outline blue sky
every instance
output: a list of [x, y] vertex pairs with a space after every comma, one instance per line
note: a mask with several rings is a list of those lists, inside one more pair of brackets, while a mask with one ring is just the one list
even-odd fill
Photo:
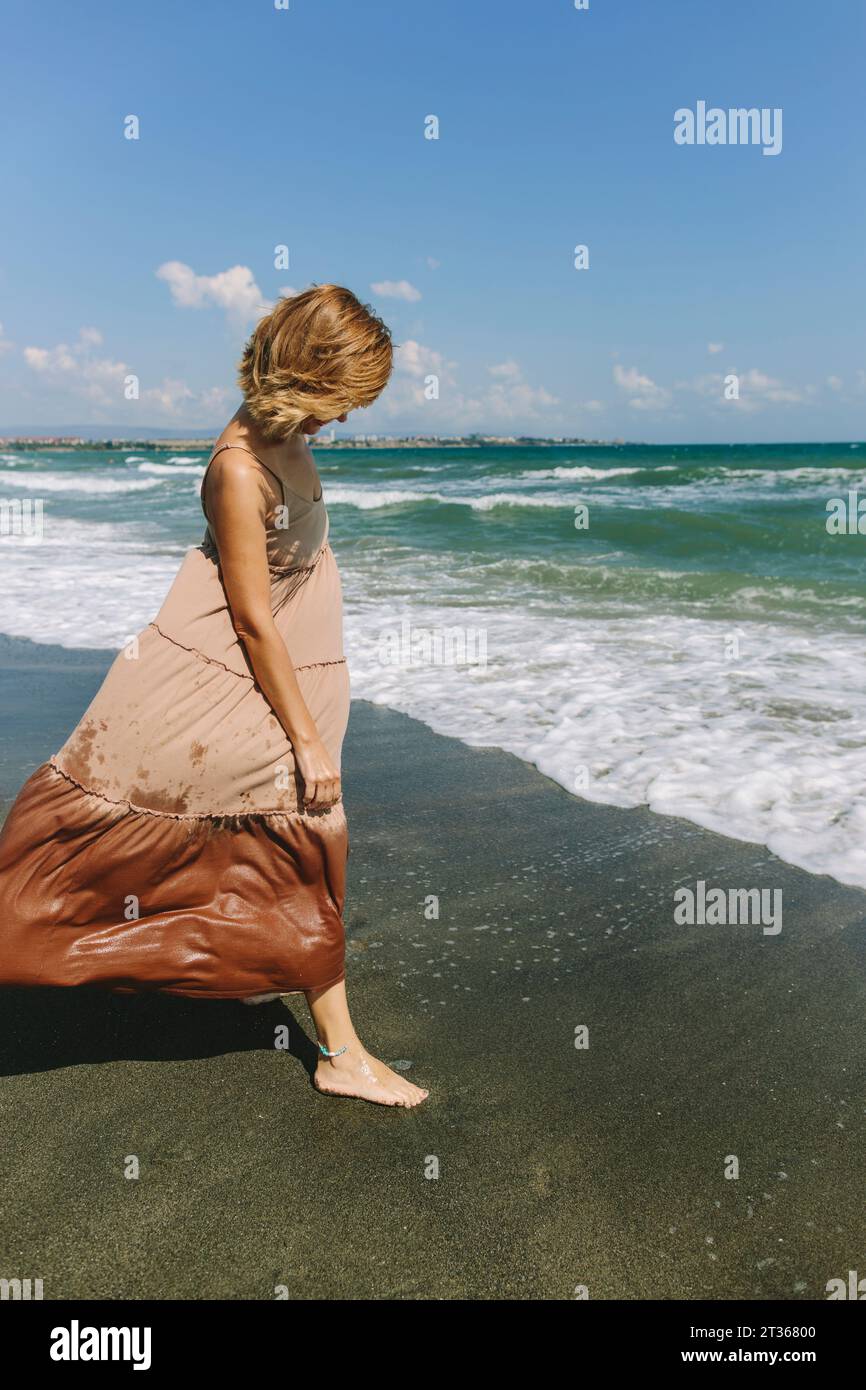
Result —
[[[93, 0], [83, 7], [47, 0], [4, 9], [2, 186], [6, 210], [0, 242], [0, 429], [81, 423], [217, 431], [236, 407], [235, 364], [257, 310], [284, 290], [329, 281], [344, 282], [385, 316], [400, 347], [394, 380], [377, 405], [350, 418], [348, 431], [529, 433], [659, 441], [863, 439], [866, 404], [864, 180], [862, 93], [866, 7], [848, 0], [591, 0], [586, 12], [569, 0], [292, 0], [286, 12], [269, 0], [152, 0], [140, 6]], [[701, 101], [716, 107], [782, 108], [783, 145], [776, 157], [753, 145], [676, 145], [673, 112]], [[589, 269], [574, 270], [575, 245], [589, 247]], [[274, 268], [274, 247], [289, 246], [289, 270]], [[737, 375], [739, 400], [724, 400], [723, 380]], [[140, 139], [123, 138], [128, 114], [140, 119]], [[428, 115], [439, 117], [439, 140], [423, 138]], [[134, 373], [140, 399], [124, 400], [123, 382]], [[424, 381], [438, 378], [439, 400], [424, 399]]]

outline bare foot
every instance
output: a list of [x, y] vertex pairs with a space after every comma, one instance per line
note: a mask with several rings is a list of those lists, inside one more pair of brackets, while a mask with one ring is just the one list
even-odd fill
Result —
[[335, 1058], [320, 1057], [314, 1078], [314, 1086], [323, 1094], [360, 1098], [381, 1105], [412, 1108], [427, 1098], [429, 1092], [414, 1085], [367, 1053], [358, 1041], [348, 1045], [347, 1051]]

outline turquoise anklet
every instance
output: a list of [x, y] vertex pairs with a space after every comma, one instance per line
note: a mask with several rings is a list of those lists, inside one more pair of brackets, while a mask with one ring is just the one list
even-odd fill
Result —
[[327, 1058], [337, 1058], [348, 1050], [348, 1045], [345, 1045], [338, 1050], [333, 1052], [328, 1051], [323, 1044], [320, 1042], [317, 1044], [322, 1055]]

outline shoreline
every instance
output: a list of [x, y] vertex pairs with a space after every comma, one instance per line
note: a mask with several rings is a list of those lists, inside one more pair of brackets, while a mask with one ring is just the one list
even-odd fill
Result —
[[[63, 691], [79, 689], [84, 693], [81, 714], [117, 654], [116, 650], [92, 648], [69, 648], [56, 644], [42, 644], [0, 633], [0, 710], [7, 720], [16, 718], [15, 701], [6, 701], [6, 670], [46, 673], [45, 679], [38, 682], [38, 694], [35, 701], [42, 715], [54, 712], [60, 692], [48, 673], [62, 671], [66, 673]], [[616, 801], [608, 802], [580, 796], [553, 775], [513, 750], [498, 744], [469, 743], [421, 716], [388, 704], [358, 696], [352, 699], [353, 706], [368, 705], [411, 720], [437, 736], [456, 741], [469, 751], [495, 751], [514, 758], [523, 766], [583, 805], [621, 811], [640, 811], [652, 816], [658, 816], [759, 851], [790, 867], [843, 888], [862, 893], [866, 901], [866, 887], [781, 856], [764, 841], [733, 833], [725, 833], [686, 815], [655, 810], [645, 803], [627, 807]], [[27, 750], [41, 737], [42, 729], [38, 724], [22, 738], [14, 737], [15, 754], [7, 746], [8, 740], [0, 732], [0, 826], [20, 784], [38, 764]], [[56, 745], [49, 750], [54, 753], [64, 741], [80, 714], [69, 723], [65, 704], [62, 700], [56, 711]]]
[[[7, 1180], [28, 1198], [0, 1216], [3, 1247], [47, 1274], [44, 1297], [271, 1298], [274, 1282], [286, 1282], [291, 1298], [510, 1299], [572, 1299], [579, 1284], [595, 1299], [824, 1299], [826, 1282], [857, 1266], [864, 1231], [858, 1187], [864, 1136], [862, 1022], [866, 1000], [866, 894], [784, 864], [759, 846], [723, 838], [679, 819], [581, 801], [516, 757], [494, 748], [471, 748], [387, 708], [354, 701], [343, 762], [351, 845], [346, 919], [348, 981], [359, 1029], [368, 1046], [433, 1092], [420, 1111], [397, 1115], [360, 1104], [322, 1101], [304, 1075], [315, 1054], [302, 1000], [248, 1009], [147, 996], [122, 999], [88, 991], [3, 991], [3, 1098], [16, 1117], [7, 1149]], [[45, 759], [76, 722], [113, 655], [3, 640], [0, 646], [4, 798], [20, 771]], [[700, 880], [730, 889], [757, 887], [784, 893], [784, 927], [776, 936], [752, 926], [684, 926], [674, 923], [674, 891]], [[90, 1215], [86, 1243], [63, 1217], [83, 1202]], [[140, 1155], [143, 1181], [121, 1182], [122, 1154]], [[291, 1053], [274, 1053], [274, 1028], [289, 1023]], [[725, 1179], [732, 1155], [740, 1178]]]

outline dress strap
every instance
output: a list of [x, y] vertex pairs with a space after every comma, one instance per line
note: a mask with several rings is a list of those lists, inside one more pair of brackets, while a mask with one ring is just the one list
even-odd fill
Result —
[[202, 505], [204, 510], [204, 487], [208, 470], [215, 457], [225, 449], [238, 449], [251, 455], [259, 464], [263, 468], [273, 476], [279, 484], [283, 505], [288, 506], [286, 495], [286, 487], [282, 478], [250, 449], [241, 444], [227, 442], [217, 447], [212, 454], [206, 466], [201, 485]]

